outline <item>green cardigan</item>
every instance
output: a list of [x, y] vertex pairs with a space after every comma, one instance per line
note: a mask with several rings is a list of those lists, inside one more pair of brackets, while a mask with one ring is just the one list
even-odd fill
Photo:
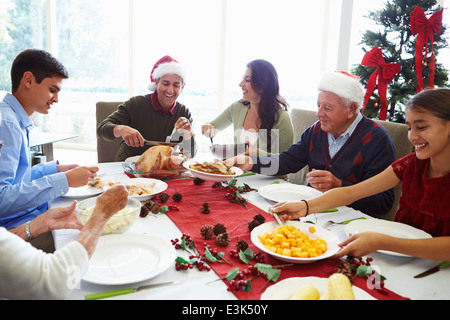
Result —
[[[223, 130], [233, 124], [234, 134], [234, 142], [238, 144], [243, 125], [249, 106], [244, 105], [240, 100], [232, 104], [210, 123], [212, 125], [218, 130]], [[286, 150], [294, 143], [293, 138], [293, 129], [291, 120], [288, 112], [281, 108], [278, 113], [278, 121], [274, 124], [272, 134], [273, 136], [275, 134], [278, 139], [278, 144], [279, 148], [278, 152], [273, 151], [274, 146], [272, 146], [273, 153], [280, 153]], [[266, 134], [258, 134], [257, 146], [259, 155], [267, 155], [267, 143]]]

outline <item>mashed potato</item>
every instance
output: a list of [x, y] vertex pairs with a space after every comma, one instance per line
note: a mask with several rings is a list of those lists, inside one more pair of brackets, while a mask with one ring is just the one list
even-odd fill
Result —
[[[107, 234], [120, 233], [124, 231], [134, 222], [136, 218], [140, 211], [135, 208], [126, 207], [118, 212], [110, 218], [105, 227], [102, 234]], [[90, 218], [94, 210], [94, 205], [84, 210], [79, 210], [83, 213], [79, 215], [79, 220], [82, 225], [85, 225]]]

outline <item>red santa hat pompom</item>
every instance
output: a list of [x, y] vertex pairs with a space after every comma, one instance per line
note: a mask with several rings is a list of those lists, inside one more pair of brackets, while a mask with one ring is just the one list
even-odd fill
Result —
[[318, 86], [318, 90], [326, 91], [331, 92], [343, 98], [347, 99], [351, 102], [356, 102], [360, 108], [364, 100], [365, 89], [361, 84], [358, 77], [346, 72], [342, 71], [337, 71], [335, 72], [327, 72], [323, 74], [319, 82]]
[[151, 82], [148, 88], [151, 92], [156, 91], [156, 80], [161, 78], [163, 76], [169, 74], [174, 74], [179, 75], [182, 79], [184, 85], [185, 81], [185, 72], [178, 61], [174, 59], [168, 55], [166, 55], [157, 61], [154, 66], [151, 72], [150, 77]]

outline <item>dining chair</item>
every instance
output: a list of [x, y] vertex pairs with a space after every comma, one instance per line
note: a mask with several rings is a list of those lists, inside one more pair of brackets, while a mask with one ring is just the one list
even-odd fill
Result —
[[[115, 160], [116, 153], [122, 140], [117, 139], [110, 141], [99, 138], [97, 134], [97, 153], [98, 163], [109, 162], [114, 162]], [[96, 120], [97, 126], [112, 113], [117, 110], [117, 107], [123, 102], [103, 102], [101, 101], [96, 103]]]
[[[408, 133], [407, 127], [405, 124], [378, 120], [374, 120], [385, 127], [393, 142], [396, 152], [396, 160], [412, 152], [413, 151], [413, 147], [407, 137]], [[302, 132], [318, 120], [316, 111], [301, 109], [291, 109], [291, 118], [294, 130], [294, 141], [298, 141], [300, 139]], [[306, 165], [304, 168], [295, 173], [288, 174], [287, 180], [292, 183], [306, 185], [306, 175], [308, 172], [308, 168]], [[398, 208], [398, 204], [401, 194], [401, 183], [394, 188], [395, 200], [392, 209], [382, 218], [388, 220], [393, 220]]]

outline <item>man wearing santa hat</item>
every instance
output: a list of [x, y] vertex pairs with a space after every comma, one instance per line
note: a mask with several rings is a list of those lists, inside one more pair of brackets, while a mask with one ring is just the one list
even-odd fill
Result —
[[116, 161], [122, 161], [131, 156], [141, 155], [149, 146], [143, 145], [145, 140], [166, 142], [166, 137], [171, 136], [171, 142], [180, 142], [180, 149], [194, 156], [196, 149], [194, 135], [192, 131], [192, 117], [188, 108], [182, 104], [176, 101], [185, 86], [185, 73], [179, 62], [169, 56], [164, 56], [156, 62], [151, 72], [149, 90], [153, 93], [142, 96], [135, 96], [119, 106], [117, 110], [98, 125], [97, 134], [100, 138], [107, 140], [122, 139], [122, 143], [119, 148], [116, 155]]
[[[296, 172], [308, 165], [307, 181], [310, 186], [322, 192], [334, 188], [358, 183], [371, 177], [381, 172], [395, 160], [395, 151], [393, 143], [384, 127], [372, 120], [365, 117], [360, 111], [365, 91], [357, 78], [345, 72], [328, 72], [323, 75], [318, 86], [319, 91], [317, 103], [318, 107], [317, 113], [319, 120], [303, 132], [301, 139], [286, 151], [278, 155], [254, 157], [239, 156], [228, 160], [228, 164], [235, 164], [243, 169], [269, 175], [283, 175]], [[354, 209], [362, 211], [375, 217], [381, 217], [389, 212], [394, 202], [394, 190], [390, 190], [357, 201], [351, 205]]]

